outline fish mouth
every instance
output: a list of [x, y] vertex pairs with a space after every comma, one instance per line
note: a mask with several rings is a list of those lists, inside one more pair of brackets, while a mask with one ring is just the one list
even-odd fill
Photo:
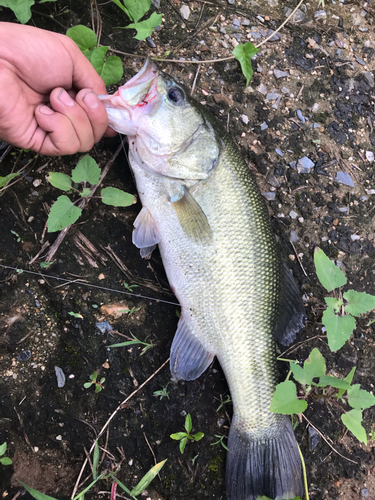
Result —
[[142, 113], [142, 108], [153, 101], [156, 104], [154, 100], [158, 94], [158, 80], [159, 72], [153, 61], [148, 57], [145, 63], [141, 70], [122, 86], [112, 95], [100, 95], [98, 96], [104, 105], [107, 111], [109, 119], [109, 125], [118, 132], [127, 135], [135, 135], [137, 117], [139, 113]]

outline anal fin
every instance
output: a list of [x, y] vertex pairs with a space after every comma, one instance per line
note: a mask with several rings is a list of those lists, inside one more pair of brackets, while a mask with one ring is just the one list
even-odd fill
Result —
[[155, 224], [151, 214], [147, 208], [143, 207], [134, 222], [134, 228], [132, 236], [133, 243], [136, 247], [141, 249], [141, 258], [149, 258], [152, 252], [156, 246], [159, 242], [161, 238]]
[[305, 325], [307, 317], [302, 299], [301, 292], [293, 277], [291, 272], [284, 262], [283, 264], [283, 299], [280, 318], [275, 331], [275, 339], [283, 345], [288, 346], [295, 340], [299, 332]]
[[207, 350], [203, 344], [199, 340], [189, 329], [184, 319], [181, 317], [179, 321], [177, 330], [171, 347], [170, 364], [171, 373], [174, 380], [195, 380], [204, 372], [214, 359], [215, 354]]

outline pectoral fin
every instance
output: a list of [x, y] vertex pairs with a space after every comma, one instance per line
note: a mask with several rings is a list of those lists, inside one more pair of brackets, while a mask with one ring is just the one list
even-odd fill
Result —
[[141, 211], [134, 222], [134, 228], [132, 238], [133, 243], [136, 247], [141, 249], [141, 256], [144, 258], [149, 258], [156, 245], [161, 239], [152, 217], [150, 213], [147, 208], [143, 207]]
[[185, 186], [182, 186], [181, 195], [178, 197], [171, 197], [171, 201], [181, 226], [184, 232], [188, 237], [201, 244], [208, 244], [212, 239], [212, 231], [205, 213]]
[[189, 329], [184, 319], [181, 317], [179, 321], [177, 330], [171, 347], [170, 364], [171, 373], [174, 380], [193, 380], [197, 378], [204, 372], [214, 359], [215, 354], [207, 350], [203, 344], [198, 339]]

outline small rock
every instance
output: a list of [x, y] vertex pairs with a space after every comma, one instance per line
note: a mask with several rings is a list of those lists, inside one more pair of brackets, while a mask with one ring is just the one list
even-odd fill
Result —
[[312, 112], [315, 113], [318, 111], [319, 107], [319, 103], [315, 103], [312, 108]]
[[278, 109], [279, 103], [280, 105], [281, 96], [279, 96], [271, 107], [274, 109]]
[[104, 334], [106, 331], [110, 331], [114, 329], [113, 328], [108, 321], [103, 321], [101, 322], [97, 322], [95, 326]]
[[299, 238], [297, 234], [293, 229], [290, 234], [290, 242], [293, 243], [294, 243], [299, 240]]
[[367, 32], [368, 30], [368, 28], [363, 27], [359, 26], [359, 31], [363, 32]]
[[241, 22], [242, 25], [245, 26], [249, 26], [250, 24], [250, 20], [246, 19], [243, 19]]
[[313, 427], [309, 426], [308, 428], [310, 440], [310, 445], [311, 451], [315, 449], [319, 442], [321, 437]]
[[243, 114], [242, 113], [241, 118], [242, 122], [247, 125], [249, 121], [249, 119], [247, 115]]
[[29, 360], [31, 357], [31, 352], [30, 350], [27, 350], [20, 352], [17, 357], [17, 361], [21, 361], [23, 362]]
[[260, 126], [260, 127], [262, 131], [268, 128], [268, 126], [266, 122], [263, 122]]
[[296, 165], [296, 166], [298, 173], [309, 173], [311, 169], [315, 166], [314, 162], [307, 157], [306, 156], [300, 159], [299, 159]]
[[305, 123], [306, 119], [303, 115], [301, 111], [301, 110], [298, 109], [297, 112], [297, 116], [299, 120], [303, 123]]
[[152, 0], [152, 5], [157, 9], [161, 8], [160, 7], [160, 0]]
[[290, 92], [289, 89], [284, 86], [284, 87], [281, 88], [281, 92], [285, 94], [288, 94]]
[[361, 497], [363, 498], [367, 498], [369, 494], [369, 490], [367, 488], [363, 488], [362, 490], [361, 488]]
[[[280, 40], [281, 38], [279, 34], [280, 33], [276, 33], [267, 41], [271, 42], [275, 42]], [[267, 35], [267, 37], [272, 35], [274, 32], [274, 30], [270, 29], [269, 28]]]
[[226, 106], [230, 106], [231, 104], [231, 100], [224, 95], [222, 94], [214, 94], [213, 96], [216, 103], [217, 104], [223, 105]]
[[267, 94], [267, 90], [264, 84], [261, 84], [256, 90], [262, 94], [265, 95]]
[[366, 64], [363, 60], [355, 56], [355, 59], [357, 63], [363, 66], [367, 65]]
[[373, 162], [374, 160], [374, 153], [371, 151], [366, 151], [366, 158], [369, 162]]
[[283, 155], [283, 153], [280, 149], [276, 148], [275, 151], [278, 155], [282, 157]]
[[236, 27], [240, 26], [240, 21], [237, 19], [233, 19], [233, 25]]
[[365, 78], [366, 83], [372, 87], [374, 86], [374, 77], [372, 72], [364, 72], [363, 74], [364, 80]]
[[146, 40], [147, 43], [150, 48], [156, 48], [156, 44], [155, 43], [151, 37], [147, 37]]
[[234, 4], [234, 0], [228, 0], [228, 4], [233, 5]]
[[362, 18], [360, 14], [358, 13], [353, 13], [352, 16], [352, 24], [355, 26], [359, 26], [361, 24], [362, 20]]
[[352, 236], [351, 234], [351, 240], [354, 241], [360, 239], [360, 236], [358, 235], [353, 234]]
[[268, 201], [272, 201], [275, 200], [276, 194], [275, 192], [264, 192], [263, 195]]
[[281, 98], [281, 94], [276, 93], [276, 92], [273, 91], [271, 92], [266, 95], [266, 99], [269, 100], [275, 100], [279, 98], [280, 96]]
[[[375, 194], [375, 189], [365, 189], [366, 193], [370, 195]], [[361, 198], [361, 199], [365, 198], [366, 200], [368, 199], [364, 196], [362, 197]], [[363, 201], [365, 201], [364, 199]]]
[[289, 76], [289, 72], [288, 74], [287, 72], [276, 69], [274, 71], [274, 75], [277, 79]]
[[181, 6], [180, 11], [181, 16], [186, 22], [189, 19], [190, 15], [190, 10], [189, 6], [184, 3], [185, 4]]
[[296, 212], [292, 210], [289, 214], [289, 215], [293, 220], [297, 218], [298, 217], [298, 213], [296, 213]]
[[335, 178], [335, 181], [342, 184], [346, 185], [350, 187], [354, 187], [354, 184], [350, 174], [345, 173], [341, 171], [338, 171]]
[[55, 372], [57, 380], [57, 384], [58, 388], [60, 388], [64, 387], [65, 383], [65, 375], [62, 369], [56, 366], [55, 367]]
[[325, 19], [327, 15], [325, 10], [319, 10], [315, 12], [314, 16], [315, 20], [324, 19]]

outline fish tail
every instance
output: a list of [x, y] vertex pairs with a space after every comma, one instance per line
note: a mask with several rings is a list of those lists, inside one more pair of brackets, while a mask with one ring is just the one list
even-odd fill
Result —
[[272, 437], [256, 437], [245, 432], [234, 416], [231, 426], [228, 441], [228, 446], [226, 474], [226, 488], [228, 500], [256, 500], [258, 496], [264, 495], [276, 500], [288, 500], [303, 495], [302, 468], [298, 447], [289, 417], [281, 418], [279, 427]]

